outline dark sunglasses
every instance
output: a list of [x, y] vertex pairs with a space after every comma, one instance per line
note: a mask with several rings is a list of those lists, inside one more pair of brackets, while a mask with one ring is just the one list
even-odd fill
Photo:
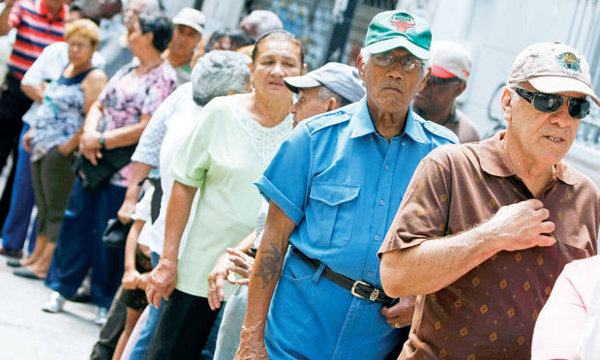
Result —
[[446, 84], [454, 82], [462, 82], [461, 78], [456, 77], [448, 78], [440, 78], [433, 75], [430, 75], [430, 76], [427, 82], [428, 85], [439, 85]]
[[532, 92], [521, 88], [515, 87], [514, 89], [517, 94], [526, 100], [537, 110], [546, 113], [551, 113], [559, 110], [567, 98], [568, 100], [568, 111], [571, 117], [578, 119], [581, 119], [589, 115], [590, 105], [589, 101], [585, 98], [564, 97], [564, 96], [556, 94], [550, 94], [539, 92]]

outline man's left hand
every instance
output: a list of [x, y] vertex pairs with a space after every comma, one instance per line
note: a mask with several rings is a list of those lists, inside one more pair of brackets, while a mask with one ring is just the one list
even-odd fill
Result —
[[405, 296], [399, 298], [399, 302], [395, 304], [390, 307], [382, 307], [381, 313], [386, 319], [386, 320], [392, 327], [396, 328], [400, 328], [411, 325], [412, 318], [413, 314], [416, 296]]

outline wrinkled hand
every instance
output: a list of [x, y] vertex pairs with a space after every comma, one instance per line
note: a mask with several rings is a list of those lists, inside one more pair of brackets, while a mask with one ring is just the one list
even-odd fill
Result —
[[240, 285], [248, 285], [249, 283], [250, 274], [251, 274], [255, 259], [248, 255], [238, 250], [230, 248], [226, 250], [230, 261], [228, 269], [232, 272], [240, 275], [243, 279], [238, 279], [234, 282], [230, 281], [230, 277], [227, 278], [230, 283], [235, 284], [236, 283]]
[[231, 283], [235, 283], [236, 279], [234, 273], [230, 271], [229, 267], [230, 263], [229, 254], [224, 254], [218, 258], [212, 270], [208, 276], [208, 300], [211, 310], [219, 309], [224, 299], [224, 289], [223, 289], [225, 278]]
[[163, 297], [166, 301], [167, 300], [175, 288], [177, 281], [177, 263], [169, 260], [165, 260], [161, 258], [158, 265], [152, 270], [149, 276], [149, 283], [146, 289], [146, 294], [148, 302], [152, 305], [158, 308]]
[[123, 275], [122, 280], [122, 288], [130, 290], [134, 290], [138, 288], [138, 283], [140, 274], [137, 270], [133, 269], [129, 270], [126, 270]]
[[536, 199], [531, 199], [501, 207], [497, 213], [487, 222], [483, 224], [484, 232], [488, 232], [495, 235], [500, 242], [499, 245], [502, 250], [511, 251], [521, 250], [539, 246], [553, 246], [556, 240], [550, 234], [555, 230], [555, 224], [550, 221], [545, 221], [550, 215], [549, 211], [543, 207], [543, 203]]
[[25, 151], [30, 153], [31, 151], [31, 143], [33, 132], [33, 128], [31, 128], [24, 134], [22, 142], [22, 146]]
[[80, 138], [79, 150], [85, 158], [87, 158], [95, 167], [97, 164], [97, 159], [102, 157], [100, 150], [101, 146], [99, 142], [100, 133], [97, 131], [84, 131]]
[[148, 287], [150, 280], [149, 276], [150, 274], [148, 271], [147, 273], [143, 273], [137, 278], [137, 282], [136, 284], [137, 288], [142, 290], [145, 291]]
[[240, 337], [240, 344], [233, 360], [269, 360], [264, 342], [264, 329], [250, 329], [243, 325]]
[[400, 328], [411, 325], [415, 302], [416, 296], [405, 296], [398, 298], [399, 302], [394, 305], [390, 307], [382, 307], [381, 313], [386, 319], [386, 320], [392, 327], [396, 328]]
[[118, 211], [118, 217], [121, 222], [121, 223], [126, 224], [128, 223], [133, 219], [131, 218], [135, 210], [136, 202], [126, 198], [125, 199], [121, 207]]

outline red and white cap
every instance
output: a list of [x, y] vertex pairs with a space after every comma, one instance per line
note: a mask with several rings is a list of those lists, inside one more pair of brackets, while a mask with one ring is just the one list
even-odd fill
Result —
[[432, 58], [432, 75], [444, 79], [456, 77], [466, 82], [470, 75], [472, 63], [471, 57], [464, 47], [457, 43], [449, 41], [435, 41], [432, 45], [431, 51], [432, 55], [431, 60]]

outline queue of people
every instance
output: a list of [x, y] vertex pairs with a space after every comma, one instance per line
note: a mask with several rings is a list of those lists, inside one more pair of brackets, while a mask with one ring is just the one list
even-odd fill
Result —
[[[42, 310], [58, 314], [80, 295], [85, 277], [90, 277], [90, 301], [98, 307], [96, 321], [102, 328], [91, 359], [507, 359], [567, 359], [590, 352], [594, 326], [586, 323], [588, 308], [594, 308], [597, 278], [597, 242], [600, 223], [600, 193], [591, 180], [562, 161], [574, 140], [580, 120], [589, 114], [591, 100], [600, 105], [592, 86], [589, 66], [581, 52], [561, 43], [537, 43], [526, 48], [515, 59], [500, 101], [507, 129], [481, 142], [474, 124], [457, 108], [456, 99], [466, 88], [472, 65], [470, 54], [457, 43], [433, 40], [428, 23], [417, 15], [400, 10], [377, 13], [370, 22], [356, 68], [332, 62], [307, 73], [303, 42], [287, 31], [274, 13], [257, 10], [241, 21], [239, 30], [224, 29], [205, 37], [203, 13], [186, 7], [169, 20], [155, 0], [130, 0], [121, 19], [119, 0], [99, 1], [100, 26], [85, 18], [85, 10], [69, 16], [65, 0], [8, 0], [0, 18], [0, 34], [14, 28], [25, 36], [43, 20], [50, 37], [36, 42], [36, 54], [25, 57], [18, 39], [9, 62], [10, 74], [0, 104], [0, 117], [10, 116], [10, 128], [1, 135], [0, 164], [17, 143], [20, 147], [12, 190], [28, 202], [12, 201], [2, 235], [2, 249], [17, 276], [43, 280], [52, 291]], [[74, 157], [100, 170], [115, 155], [126, 159], [94, 187], [89, 173], [70, 169]], [[36, 231], [28, 257], [20, 258], [26, 235], [18, 221], [30, 218], [34, 202], [37, 208]], [[107, 223], [119, 229], [124, 245], [112, 248], [105, 243]], [[552, 331], [567, 319], [572, 327], [569, 338]]]

